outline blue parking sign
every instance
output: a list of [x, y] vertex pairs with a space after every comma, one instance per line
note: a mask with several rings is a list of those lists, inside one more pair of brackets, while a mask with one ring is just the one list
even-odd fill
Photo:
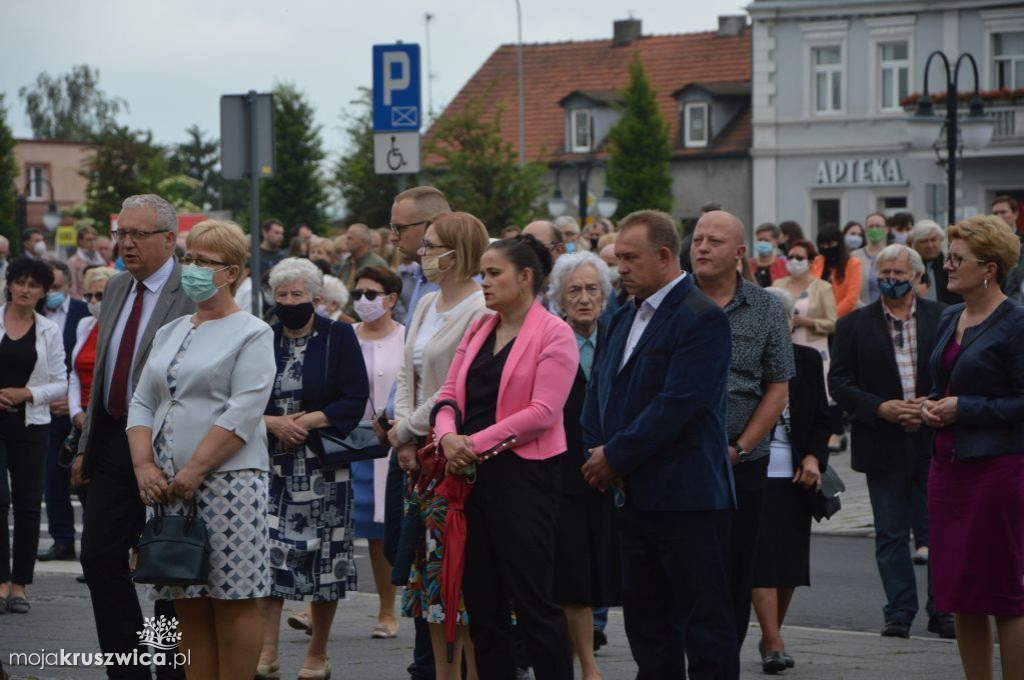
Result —
[[420, 58], [419, 44], [373, 45], [373, 129], [378, 132], [391, 131], [419, 131], [421, 123]]

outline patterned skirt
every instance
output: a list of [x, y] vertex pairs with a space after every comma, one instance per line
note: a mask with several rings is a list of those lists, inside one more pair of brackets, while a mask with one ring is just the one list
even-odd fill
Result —
[[269, 506], [270, 561], [272, 573], [272, 596], [293, 600], [333, 601], [345, 598], [347, 591], [356, 591], [357, 583], [353, 538], [352, 488], [348, 469], [327, 470], [321, 467], [319, 458], [306, 446], [295, 449], [273, 448], [271, 458], [270, 501]]
[[[448, 507], [447, 501], [435, 493], [427, 504], [406, 500], [406, 512], [419, 510], [424, 530], [423, 539], [417, 551], [416, 558], [412, 566], [408, 583], [402, 595], [402, 616], [425, 619], [429, 623], [444, 623], [446, 615], [441, 593], [443, 554], [443, 538], [445, 529]], [[457, 614], [459, 625], [468, 625], [469, 621], [463, 596], [460, 592], [459, 605]]]

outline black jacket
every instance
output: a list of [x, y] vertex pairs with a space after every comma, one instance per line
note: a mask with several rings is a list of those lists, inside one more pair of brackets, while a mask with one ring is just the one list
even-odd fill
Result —
[[789, 382], [789, 398], [790, 438], [794, 471], [800, 466], [804, 457], [809, 454], [813, 455], [818, 459], [820, 471], [824, 472], [827, 466], [829, 456], [828, 445], [831, 430], [822, 359], [820, 353], [815, 349], [800, 345], [794, 345], [796, 374]]
[[[901, 426], [888, 422], [877, 415], [878, 406], [885, 401], [904, 398], [891, 338], [880, 300], [847, 314], [837, 322], [828, 382], [831, 395], [842, 408], [852, 415], [852, 469], [861, 472], [881, 472], [910, 452], [930, 455], [931, 439], [925, 427], [915, 433], [907, 433]], [[918, 298], [916, 302], [916, 396], [925, 397], [932, 391], [932, 374], [929, 368], [929, 360], [935, 347], [939, 317], [946, 306]]]

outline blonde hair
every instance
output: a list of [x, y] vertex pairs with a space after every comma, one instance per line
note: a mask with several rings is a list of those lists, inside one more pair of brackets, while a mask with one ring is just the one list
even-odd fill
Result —
[[486, 228], [480, 220], [471, 214], [463, 212], [453, 212], [439, 215], [428, 223], [428, 229], [432, 224], [442, 244], [455, 252], [457, 262], [454, 276], [461, 280], [468, 279], [478, 274], [480, 270], [480, 260], [490, 241]]
[[1020, 241], [1009, 226], [1000, 217], [993, 215], [976, 215], [951, 226], [947, 231], [947, 240], [950, 244], [955, 239], [964, 240], [979, 260], [995, 263], [997, 267], [996, 277], [997, 283], [1001, 284], [1008, 272], [1016, 266], [1020, 256]]
[[309, 252], [315, 247], [322, 247], [329, 255], [333, 256], [335, 253], [335, 243], [331, 239], [320, 237], [314, 235], [307, 241], [307, 248]]
[[612, 232], [603, 235], [599, 238], [597, 248], [598, 253], [606, 247], [607, 245], [615, 243], [617, 238], [617, 233]]
[[[224, 220], [205, 220], [192, 227], [188, 234], [186, 241], [186, 249], [193, 248], [212, 252], [217, 254], [226, 265], [238, 267], [240, 272], [244, 270], [248, 257], [247, 239], [241, 228], [233, 222]], [[230, 287], [233, 294], [241, 283], [243, 277], [239, 275]]]
[[111, 267], [102, 266], [88, 269], [85, 273], [84, 278], [84, 288], [88, 289], [91, 285], [97, 281], [107, 281], [118, 273], [117, 270]]

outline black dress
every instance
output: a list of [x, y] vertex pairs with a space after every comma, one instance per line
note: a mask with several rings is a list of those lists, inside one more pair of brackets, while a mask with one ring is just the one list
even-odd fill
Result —
[[563, 411], [568, 451], [560, 456], [562, 487], [555, 558], [554, 599], [558, 605], [617, 606], [621, 605], [621, 577], [618, 529], [611, 492], [600, 493], [584, 481], [581, 469], [586, 460], [582, 435], [581, 418], [587, 383], [582, 369], [578, 369], [577, 376]]

